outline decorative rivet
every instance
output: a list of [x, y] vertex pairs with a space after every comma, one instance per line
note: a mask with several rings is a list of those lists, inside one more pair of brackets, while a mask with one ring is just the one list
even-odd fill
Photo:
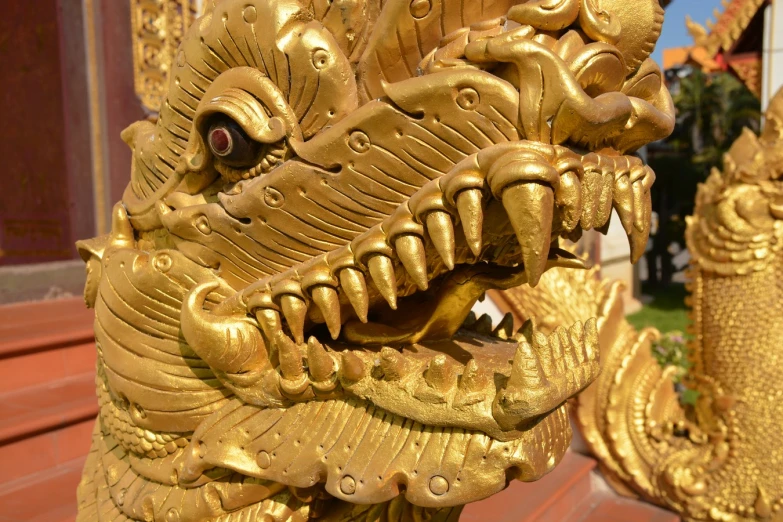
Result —
[[269, 468], [271, 464], [271, 460], [270, 456], [267, 451], [262, 450], [258, 454], [256, 460], [257, 463], [260, 468], [265, 469]]
[[146, 418], [146, 413], [143, 408], [144, 407], [134, 403], [130, 403], [130, 411], [131, 417], [135, 420], [142, 420]]
[[371, 146], [371, 143], [368, 135], [362, 131], [356, 130], [351, 133], [349, 137], [349, 145], [351, 149], [358, 153], [364, 153], [370, 150]]
[[166, 522], [179, 522], [180, 520], [179, 511], [178, 513], [177, 509], [172, 507], [167, 512], [165, 518]]
[[172, 260], [170, 255], [163, 253], [156, 255], [153, 259], [153, 265], [159, 272], [165, 273], [169, 271], [172, 265]]
[[449, 488], [449, 483], [444, 477], [436, 475], [430, 480], [429, 487], [431, 492], [435, 495], [440, 496], [448, 492]]
[[243, 12], [243, 18], [246, 22], [251, 24], [256, 22], [257, 18], [257, 12], [255, 6], [247, 6]]
[[125, 498], [127, 493], [127, 489], [123, 488], [118, 492], [117, 497], [117, 503], [119, 506], [123, 506]]
[[330, 60], [330, 54], [326, 50], [322, 49], [318, 49], [314, 51], [312, 58], [312, 62], [314, 67], [319, 70], [323, 69], [329, 64]]
[[464, 110], [471, 111], [475, 110], [475, 109], [479, 103], [480, 99], [478, 92], [475, 89], [467, 87], [460, 90], [456, 98], [456, 102], [460, 108]]
[[345, 475], [347, 476], [343, 477], [340, 483], [340, 489], [343, 494], [347, 495], [351, 495], [355, 493], [356, 488], [356, 484], [354, 479], [349, 475]]
[[431, 10], [431, 0], [412, 0], [409, 7], [411, 15], [415, 18], [420, 19], [426, 16]]
[[195, 227], [199, 230], [202, 234], [207, 235], [211, 234], [212, 230], [208, 218], [202, 214], [197, 217], [194, 222]]
[[266, 187], [264, 194], [264, 201], [269, 207], [276, 208], [282, 207], [285, 201], [284, 195], [278, 190], [272, 187]]

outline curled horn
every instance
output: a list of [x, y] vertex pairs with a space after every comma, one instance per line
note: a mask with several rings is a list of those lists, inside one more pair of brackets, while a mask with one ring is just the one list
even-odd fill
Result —
[[220, 285], [213, 281], [195, 286], [187, 295], [184, 301], [181, 313], [181, 327], [184, 338], [193, 349], [211, 368], [231, 374], [244, 374], [257, 371], [263, 367], [265, 347], [260, 331], [249, 317], [236, 315], [230, 316], [220, 316], [212, 314], [203, 308], [206, 296]]

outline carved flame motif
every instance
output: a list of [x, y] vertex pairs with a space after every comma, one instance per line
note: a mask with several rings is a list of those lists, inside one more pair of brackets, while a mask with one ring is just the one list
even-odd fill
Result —
[[780, 421], [783, 417], [780, 350], [783, 327], [783, 288], [781, 284], [783, 225], [783, 91], [772, 100], [760, 138], [747, 129], [724, 159], [724, 173], [714, 171], [698, 191], [694, 215], [688, 219], [686, 238], [692, 261], [689, 286], [692, 323], [691, 362], [684, 384], [700, 394], [694, 407], [682, 407], [672, 384], [673, 367], [661, 369], [649, 350], [658, 332], [650, 328], [638, 333], [624, 319], [618, 285], [596, 280], [595, 275], [559, 269], [547, 272], [537, 288], [521, 287], [505, 295], [520, 316], [538, 318], [543, 331], [548, 331], [559, 322], [583, 320], [597, 315], [602, 371], [595, 383], [579, 395], [576, 419], [589, 448], [601, 460], [605, 474], [620, 493], [638, 496], [678, 512], [688, 521], [783, 521], [783, 457]]
[[582, 262], [557, 246], [558, 237], [577, 238], [583, 230], [606, 228], [612, 207], [619, 212], [637, 258], [649, 234], [653, 172], [631, 153], [639, 146], [666, 136], [674, 124], [671, 102], [658, 70], [648, 56], [661, 26], [658, 0], [644, 0], [631, 10], [624, 2], [391, 0], [367, 1], [226, 0], [208, 3], [205, 14], [190, 27], [172, 61], [170, 86], [157, 123], [137, 122], [122, 134], [134, 152], [131, 182], [115, 209], [112, 235], [79, 243], [91, 273], [85, 295], [96, 314], [101, 414], [80, 492], [80, 520], [384, 520], [457, 520], [461, 506], [503, 490], [509, 478], [535, 480], [558, 464], [571, 438], [564, 402], [594, 380], [598, 367], [596, 322], [585, 320], [546, 336], [530, 324], [517, 331], [507, 319], [493, 330], [487, 318], [470, 318], [470, 309], [485, 290], [537, 283], [547, 268], [580, 267]]

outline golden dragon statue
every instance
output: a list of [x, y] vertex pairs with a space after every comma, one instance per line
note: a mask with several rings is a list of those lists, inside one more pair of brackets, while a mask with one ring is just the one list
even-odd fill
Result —
[[485, 290], [537, 283], [547, 268], [582, 266], [581, 260], [558, 247], [558, 239], [606, 227], [613, 207], [621, 214], [635, 257], [640, 257], [650, 232], [652, 170], [631, 152], [672, 132], [673, 104], [651, 55], [664, 15], [657, 0], [226, 0], [207, 2], [205, 13], [190, 26], [171, 62], [170, 85], [157, 120], [134, 123], [121, 135], [134, 152], [130, 183], [113, 213], [111, 234], [78, 243], [87, 266], [86, 301], [95, 311], [99, 416], [79, 492], [79, 521], [346, 521], [458, 520], [462, 505], [491, 496], [513, 480], [534, 481], [558, 465], [571, 439], [566, 400], [588, 386], [598, 372], [597, 324], [591, 320], [565, 325], [546, 338], [528, 325], [517, 332], [507, 319], [493, 329], [485, 318], [465, 321]]
[[601, 376], [576, 399], [575, 419], [590, 451], [598, 458], [605, 476], [620, 494], [637, 496], [680, 513], [688, 521], [783, 522], [783, 391], [781, 347], [783, 343], [783, 190], [783, 90], [772, 101], [766, 115], [766, 126], [760, 137], [746, 129], [724, 158], [724, 173], [714, 170], [698, 191], [694, 215], [687, 220], [686, 242], [691, 256], [688, 288], [692, 322], [687, 387], [700, 393], [695, 405], [681, 404], [672, 380], [676, 367], [661, 368], [651, 351], [651, 343], [661, 334], [650, 327], [638, 333], [624, 318], [618, 283], [598, 280], [595, 272], [566, 272], [556, 268], [544, 275], [538, 288], [519, 288], [505, 293], [505, 299], [521, 318], [531, 318], [545, 334], [559, 322], [597, 316], [601, 353]]

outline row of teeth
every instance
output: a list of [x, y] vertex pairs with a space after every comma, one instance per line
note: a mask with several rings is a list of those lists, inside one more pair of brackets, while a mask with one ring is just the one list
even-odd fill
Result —
[[455, 228], [461, 224], [468, 248], [478, 260], [483, 248], [484, 212], [492, 197], [501, 202], [520, 245], [522, 261], [531, 285], [535, 285], [545, 269], [553, 228], [561, 235], [571, 236], [593, 228], [600, 229], [608, 225], [612, 208], [616, 209], [631, 242], [632, 258], [641, 256], [649, 234], [651, 207], [649, 190], [655, 176], [638, 158], [626, 156], [608, 156], [592, 153], [582, 157], [563, 147], [530, 142], [517, 142], [490, 148], [461, 162], [449, 173], [428, 183], [384, 221], [356, 238], [348, 245], [317, 257], [305, 264], [259, 281], [243, 291], [241, 297], [249, 311], [255, 312], [267, 338], [273, 338], [282, 313], [296, 342], [303, 344], [306, 318], [326, 324], [333, 339], [338, 337], [342, 327], [341, 302], [349, 302], [361, 322], [366, 322], [370, 302], [367, 277], [393, 310], [397, 308], [398, 286], [396, 270], [401, 263], [409, 280], [422, 290], [426, 290], [431, 276], [426, 252], [434, 250], [448, 270], [453, 270], [457, 256]]
[[[598, 370], [598, 335], [595, 320], [575, 324], [567, 330], [561, 326], [548, 336], [534, 330], [529, 322], [513, 334], [513, 320], [505, 318], [496, 328], [488, 330], [494, 335], [516, 343], [516, 349], [509, 369], [481, 368], [476, 359], [470, 359], [465, 366], [441, 353], [427, 359], [406, 356], [405, 352], [387, 346], [378, 351], [332, 351], [311, 335], [306, 344], [298, 344], [280, 331], [272, 344], [280, 363], [276, 371], [279, 391], [290, 400], [306, 400], [316, 395], [333, 394], [338, 385], [350, 390], [359, 389], [372, 400], [384, 395], [383, 391], [373, 392], [372, 383], [404, 389], [408, 397], [425, 403], [446, 404], [458, 408], [490, 400], [496, 406], [491, 410], [496, 422], [508, 427], [552, 410], [569, 397], [579, 392], [594, 379]], [[486, 322], [483, 316], [466, 328], [482, 333]], [[508, 378], [497, 390], [493, 377], [498, 370]]]

